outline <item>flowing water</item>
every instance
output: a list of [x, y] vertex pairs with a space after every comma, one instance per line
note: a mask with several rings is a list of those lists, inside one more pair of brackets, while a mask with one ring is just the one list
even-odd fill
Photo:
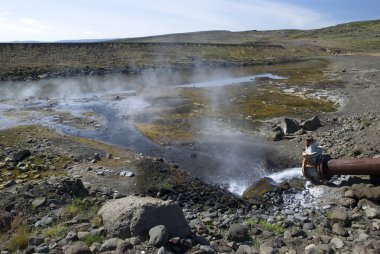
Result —
[[[237, 68], [237, 69], [190, 72], [180, 72], [167, 74], [148, 73], [137, 75], [118, 75], [98, 77], [83, 77], [61, 78], [37, 81], [0, 83], [0, 129], [23, 124], [42, 124], [71, 135], [81, 136], [121, 146], [145, 155], [163, 157], [176, 163], [189, 171], [195, 176], [203, 178], [207, 182], [217, 184], [227, 185], [231, 191], [240, 194], [243, 188], [250, 185], [253, 181], [268, 174], [264, 166], [266, 143], [263, 138], [220, 128], [212, 128], [205, 131], [210, 133], [190, 147], [185, 147], [178, 145], [172, 145], [164, 147], [154, 143], [139, 132], [134, 126], [138, 119], [152, 117], [152, 109], [157, 109], [157, 98], [162, 98], [162, 91], [159, 97], [152, 95], [152, 91], [160, 91], [169, 87], [173, 92], [179, 88], [221, 86], [233, 85], [249, 82], [254, 85], [257, 78], [281, 79], [285, 77], [269, 73], [259, 73], [253, 68]], [[273, 180], [283, 179], [290, 175], [297, 175], [293, 169], [285, 172], [272, 175]], [[173, 102], [179, 99], [174, 96], [160, 103], [170, 107]]]

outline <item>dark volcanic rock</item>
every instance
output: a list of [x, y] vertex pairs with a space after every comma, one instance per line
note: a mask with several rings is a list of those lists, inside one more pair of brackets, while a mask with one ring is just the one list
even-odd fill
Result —
[[11, 229], [11, 223], [12, 219], [11, 214], [5, 211], [0, 211], [0, 229], [4, 230], [8, 230]]
[[300, 127], [304, 129], [304, 130], [311, 131], [317, 130], [318, 128], [322, 126], [320, 121], [318, 117], [319, 116], [315, 116], [313, 117], [302, 122], [301, 121]]
[[285, 125], [284, 128], [286, 134], [291, 134], [297, 132], [300, 128], [298, 121], [294, 119], [290, 118], [284, 118]]
[[31, 151], [27, 149], [24, 149], [26, 150], [22, 150], [17, 152], [13, 154], [12, 153], [11, 159], [16, 162], [20, 162], [21, 161], [27, 157], [31, 155]]

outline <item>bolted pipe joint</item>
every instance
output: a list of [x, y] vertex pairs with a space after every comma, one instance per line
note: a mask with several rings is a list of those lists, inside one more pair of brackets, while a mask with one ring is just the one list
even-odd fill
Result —
[[322, 153], [322, 147], [318, 145], [316, 141], [312, 138], [308, 138], [306, 142], [306, 147], [303, 153], [302, 170], [304, 177], [313, 182], [318, 182], [328, 180], [330, 180], [332, 176], [337, 175], [367, 175], [371, 176], [371, 179], [380, 179], [380, 158], [351, 159], [332, 159], [330, 155]]

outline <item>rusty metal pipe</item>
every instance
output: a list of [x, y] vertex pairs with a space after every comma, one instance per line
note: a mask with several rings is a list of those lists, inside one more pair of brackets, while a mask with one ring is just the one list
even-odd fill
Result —
[[365, 158], [363, 159], [333, 159], [328, 161], [326, 170], [332, 175], [380, 175], [380, 158]]
[[315, 156], [310, 156], [306, 154], [303, 154], [304, 158], [302, 164], [302, 168], [303, 174], [307, 179], [312, 180], [320, 181], [321, 180], [329, 180], [332, 176], [337, 175], [361, 175], [380, 176], [380, 158], [349, 159], [331, 159], [331, 156], [327, 154], [323, 154]]

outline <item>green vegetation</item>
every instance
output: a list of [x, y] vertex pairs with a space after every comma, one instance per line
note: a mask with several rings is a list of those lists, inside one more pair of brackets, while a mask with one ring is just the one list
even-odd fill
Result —
[[97, 234], [89, 234], [85, 236], [83, 240], [88, 246], [90, 246], [94, 243], [96, 242], [99, 243], [103, 243], [104, 239], [105, 239], [104, 236]]
[[6, 247], [9, 251], [14, 252], [18, 251], [16, 250], [21, 250], [25, 249], [28, 245], [29, 232], [28, 229], [27, 225], [24, 224], [24, 225], [19, 226], [15, 231], [11, 238], [6, 245]]
[[78, 198], [77, 198], [73, 200], [71, 204], [67, 205], [64, 209], [64, 213], [66, 217], [71, 218], [75, 217], [79, 212], [83, 210], [85, 206], [85, 202], [82, 200]]
[[243, 223], [244, 224], [252, 227], [253, 226], [257, 225], [258, 223], [258, 221], [252, 218], [248, 218], [250, 219], [246, 219]]
[[42, 230], [42, 235], [43, 233], [44, 238], [56, 239], [65, 237], [65, 234], [66, 236], [68, 230], [66, 226], [63, 224], [57, 224], [53, 226]]
[[262, 228], [269, 231], [274, 232], [276, 234], [282, 234], [284, 233], [284, 229], [281, 225], [268, 223], [267, 221], [263, 220], [262, 219], [259, 223]]
[[28, 228], [27, 220], [25, 216], [20, 215], [16, 215], [18, 216], [15, 216], [11, 224], [11, 228], [13, 232], [13, 233], [11, 237], [6, 244], [6, 248], [10, 251], [12, 252], [16, 252], [18, 250], [22, 250], [26, 248], [28, 244], [28, 239], [30, 235]]

